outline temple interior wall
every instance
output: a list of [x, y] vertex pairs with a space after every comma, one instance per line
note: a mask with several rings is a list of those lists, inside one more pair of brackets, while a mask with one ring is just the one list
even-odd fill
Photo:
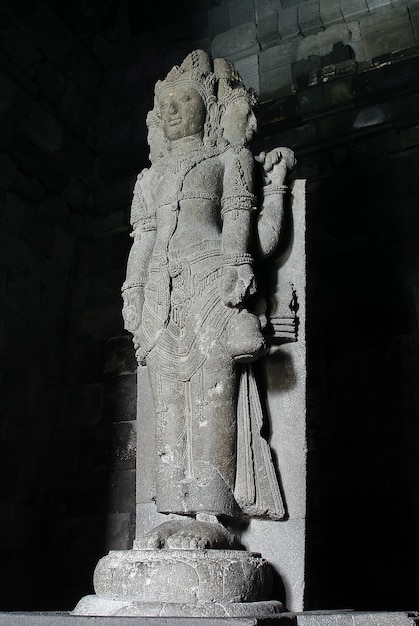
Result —
[[122, 328], [120, 291], [130, 244], [129, 205], [136, 174], [148, 164], [144, 116], [151, 106], [153, 83], [196, 46], [234, 61], [246, 82], [261, 94], [261, 131], [254, 151], [284, 145], [293, 148], [299, 161], [293, 178], [307, 180], [307, 388], [308, 477], [306, 561], [306, 608], [415, 609], [419, 600], [418, 420], [419, 196], [419, 2], [399, 0], [225, 0], [161, 3], [161, 10], [132, 1], [79, 2], [4, 0], [0, 5], [0, 328], [0, 502], [0, 610], [67, 610], [90, 590], [93, 566], [107, 550], [130, 547], [135, 531], [135, 360], [130, 338]]

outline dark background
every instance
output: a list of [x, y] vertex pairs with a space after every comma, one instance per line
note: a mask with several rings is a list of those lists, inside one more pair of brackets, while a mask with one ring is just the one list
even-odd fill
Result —
[[[129, 207], [136, 174], [148, 163], [144, 116], [152, 104], [153, 84], [195, 47], [209, 47], [213, 37], [233, 25], [235, 0], [142, 3], [132, 0], [0, 1], [0, 384], [0, 610], [69, 610], [91, 589], [92, 571], [98, 559], [110, 549], [130, 548], [135, 527], [135, 361], [130, 337], [122, 328], [120, 291], [130, 244]], [[299, 162], [294, 177], [307, 179], [308, 500], [306, 608], [403, 609], [418, 608], [419, 352], [418, 314], [419, 296], [419, 56], [416, 41], [400, 52], [384, 41], [382, 55], [359, 62], [352, 47], [338, 39], [329, 52], [293, 61], [290, 86], [261, 95], [261, 131], [254, 151], [284, 145], [294, 148]], [[311, 3], [273, 0], [268, 3], [278, 14], [298, 5], [298, 16]], [[414, 27], [414, 1], [405, 7]], [[260, 49], [269, 46], [260, 34]]]

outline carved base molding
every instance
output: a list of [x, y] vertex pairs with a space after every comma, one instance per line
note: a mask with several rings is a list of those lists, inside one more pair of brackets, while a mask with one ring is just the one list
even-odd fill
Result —
[[272, 615], [285, 611], [281, 602], [269, 600], [272, 586], [272, 574], [270, 565], [259, 554], [236, 550], [131, 550], [127, 551], [112, 551], [98, 562], [94, 575], [94, 587], [96, 594], [82, 598], [74, 610], [72, 615], [168, 616], [193, 616], [197, 617], [252, 616]]
[[280, 602], [272, 601], [266, 601], [246, 603], [206, 603], [198, 604], [127, 602], [107, 600], [92, 595], [83, 597], [71, 615], [86, 616], [109, 616], [132, 617], [216, 617], [220, 618], [225, 617], [267, 617], [283, 612], [283, 606]]

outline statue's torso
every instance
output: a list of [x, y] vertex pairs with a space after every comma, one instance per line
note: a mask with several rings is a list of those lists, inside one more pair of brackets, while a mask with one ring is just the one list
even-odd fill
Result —
[[150, 342], [159, 335], [157, 352], [150, 353], [150, 358], [156, 358], [159, 350], [169, 351], [173, 360], [182, 354], [189, 355], [185, 364], [185, 378], [202, 359], [202, 355], [193, 349], [198, 328], [211, 325], [218, 336], [232, 312], [221, 303], [219, 283], [222, 261], [222, 233], [221, 202], [225, 169], [225, 154], [211, 154], [206, 150], [195, 159], [189, 158], [173, 162], [163, 159], [150, 170], [150, 194], [156, 221], [156, 231], [154, 247], [148, 268], [148, 278], [145, 293], [146, 302], [143, 312], [143, 328]]
[[183, 253], [187, 256], [189, 247], [199, 245], [209, 240], [220, 241], [221, 235], [220, 200], [223, 190], [223, 163], [218, 155], [203, 158], [209, 152], [205, 150], [195, 155], [186, 154], [180, 159], [164, 160], [153, 168], [151, 184], [152, 199], [156, 215], [156, 238], [153, 255], [178, 256]]

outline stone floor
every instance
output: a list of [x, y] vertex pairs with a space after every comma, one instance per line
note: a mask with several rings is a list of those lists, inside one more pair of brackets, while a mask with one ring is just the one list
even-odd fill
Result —
[[419, 612], [374, 612], [376, 613], [346, 611], [342, 612], [326, 611], [317, 611], [301, 613], [287, 613], [271, 618], [206, 618], [134, 617], [91, 617], [73, 616], [65, 612], [0, 613], [0, 626], [196, 626], [290, 626], [419, 626]]

